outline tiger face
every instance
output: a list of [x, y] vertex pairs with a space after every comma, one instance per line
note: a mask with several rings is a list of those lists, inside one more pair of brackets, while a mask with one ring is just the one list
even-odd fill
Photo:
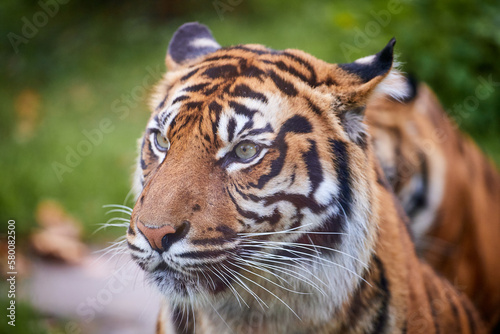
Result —
[[[371, 218], [373, 209], [378, 204], [371, 194], [374, 171], [362, 119], [366, 100], [392, 69], [393, 40], [379, 53], [350, 64], [328, 64], [298, 50], [275, 51], [259, 45], [244, 45], [221, 48], [206, 27], [192, 22], [181, 27], [170, 42], [166, 60], [169, 71], [159, 84], [152, 103], [153, 111], [140, 145], [140, 155], [136, 177], [138, 196], [131, 219], [127, 239], [134, 259], [167, 299], [175, 305], [194, 304], [224, 305], [229, 309], [241, 302], [251, 305], [272, 304], [277, 309], [287, 309], [302, 316], [312, 311], [308, 306], [323, 298], [333, 307], [339, 307], [357, 286], [372, 254], [378, 222]], [[394, 85], [395, 74], [391, 74], [391, 81], [378, 87]]]

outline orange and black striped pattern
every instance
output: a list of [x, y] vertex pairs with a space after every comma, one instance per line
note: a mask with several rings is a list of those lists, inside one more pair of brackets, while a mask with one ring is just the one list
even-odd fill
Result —
[[500, 175], [493, 164], [468, 137], [458, 131], [457, 127], [443, 109], [434, 93], [424, 84], [417, 85], [410, 80], [408, 82], [414, 93], [404, 103], [383, 97], [371, 102], [367, 109], [367, 121], [374, 143], [375, 151], [381, 162], [384, 171], [410, 219], [410, 225], [418, 251], [433, 267], [469, 296], [490, 326], [500, 330], [500, 265], [497, 248], [500, 236]]
[[328, 64], [298, 50], [275, 51], [259, 45], [244, 45], [221, 48], [206, 27], [196, 23], [188, 23], [179, 28], [170, 42], [166, 61], [169, 71], [158, 85], [152, 102], [153, 112], [143, 137], [136, 176], [137, 201], [132, 214], [127, 239], [132, 256], [165, 299], [157, 326], [159, 333], [455, 333], [481, 333], [483, 327], [474, 309], [467, 300], [418, 259], [405, 224], [406, 218], [375, 158], [363, 119], [367, 101], [374, 94], [388, 92], [397, 97], [400, 75], [392, 67], [394, 39], [380, 53], [349, 64]]

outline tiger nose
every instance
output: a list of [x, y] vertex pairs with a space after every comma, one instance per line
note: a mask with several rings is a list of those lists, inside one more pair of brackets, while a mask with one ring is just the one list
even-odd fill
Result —
[[137, 226], [139, 230], [145, 237], [148, 241], [152, 248], [160, 253], [168, 251], [172, 244], [182, 239], [186, 236], [188, 232], [191, 224], [187, 221], [185, 221], [176, 229], [169, 225], [157, 226], [146, 226], [143, 222], [139, 220]]

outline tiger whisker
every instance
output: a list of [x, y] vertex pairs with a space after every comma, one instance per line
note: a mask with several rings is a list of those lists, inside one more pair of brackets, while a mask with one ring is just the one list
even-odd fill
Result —
[[311, 223], [292, 228], [286, 230], [269, 232], [262, 232], [244, 233], [238, 233], [238, 235], [243, 235], [241, 236], [248, 235], [246, 236], [264, 235], [278, 233], [284, 233], [297, 230], [301, 228], [303, 228], [312, 225], [312, 223]]
[[[297, 270], [302, 270], [309, 274], [311, 274], [310, 268], [306, 268], [298, 259], [292, 259], [287, 257], [269, 253], [256, 251], [266, 256], [264, 257], [259, 254], [255, 254], [256, 255], [260, 255], [256, 258], [252, 256], [252, 260], [253, 259], [263, 262], [264, 260], [266, 265], [270, 264], [266, 262], [276, 263], [281, 269], [291, 270], [294, 274], [304, 276], [290, 269], [283, 268], [283, 260], [288, 261], [292, 261], [294, 264], [286, 264], [292, 267]], [[329, 286], [320, 279], [314, 275], [315, 278], [324, 285]], [[273, 256], [267, 256], [271, 254]], [[248, 254], [250, 255], [255, 255], [253, 254]], [[312, 263], [317, 263], [316, 261]], [[308, 260], [311, 261], [313, 260]]]
[[[316, 284], [310, 279], [307, 277], [290, 269], [282, 267], [282, 266], [259, 262], [246, 259], [242, 258], [242, 260], [251, 263], [258, 263], [259, 265], [273, 269], [288, 275], [306, 283], [307, 283], [316, 288], [321, 292], [323, 292], [323, 290]], [[317, 277], [313, 277], [318, 280], [321, 283], [326, 286], [328, 286], [327, 284]], [[272, 261], [275, 263], [280, 263], [277, 261]], [[304, 270], [306, 269], [302, 268], [300, 269]], [[269, 260], [265, 260], [263, 261], [267, 261]]]
[[234, 266], [239, 268], [249, 273], [257, 276], [261, 278], [278, 287], [290, 292], [298, 294], [310, 294], [312, 293], [308, 293], [289, 289], [277, 283], [266, 277], [252, 271], [236, 264], [234, 262], [233, 264]]
[[125, 214], [129, 216], [131, 216], [132, 212], [131, 211], [127, 211], [122, 209], [112, 209], [114, 210], [110, 210], [105, 213], [105, 214], [109, 214], [112, 213], [117, 212]]
[[[254, 261], [250, 261], [245, 259], [240, 260], [245, 263], [250, 264], [257, 265], [263, 267], [267, 267], [269, 268], [290, 276], [298, 280], [310, 285], [321, 293], [325, 296], [326, 296], [326, 294], [319, 286], [303, 275], [295, 273], [291, 270], [287, 270], [278, 266], [260, 263]], [[326, 285], [325, 283], [320, 280], [322, 283]]]
[[216, 286], [214, 281], [213, 280], [210, 275], [208, 275], [203, 271], [201, 271], [201, 273], [207, 282], [210, 279], [211, 284], [213, 289], [215, 290]]
[[[325, 258], [318, 256], [314, 256], [310, 254], [294, 250], [288, 249], [286, 249], [282, 247], [274, 247], [261, 245], [258, 247], [269, 249], [279, 250], [283, 250], [296, 254], [304, 255], [305, 257], [302, 259], [306, 260], [313, 261], [312, 258], [322, 261], [341, 268], [352, 274], [371, 286], [371, 284], [358, 274], [342, 265], [333, 261], [325, 259]], [[326, 264], [320, 262], [314, 261], [317, 264], [321, 266], [325, 265]]]
[[226, 326], [230, 331], [232, 333], [234, 333], [230, 326], [227, 323], [216, 309], [212, 303], [211, 303], [209, 299], [206, 295], [207, 294], [203, 293], [200, 289], [201, 294], [200, 294], [208, 303], [216, 313], [219, 317], [221, 320]]
[[[242, 302], [248, 307], [248, 303], [247, 305], [243, 298], [237, 291], [230, 283], [223, 274], [212, 265], [212, 269], [213, 269], [218, 272], [216, 273], [214, 273], [209, 267], [208, 269], [215, 275], [231, 290], [237, 301], [240, 306], [241, 308], [242, 306], [240, 301], [240, 297]], [[215, 290], [215, 286], [214, 284], [214, 288]]]
[[327, 235], [347, 235], [346, 233], [338, 232], [324, 232], [304, 231], [276, 231], [278, 232], [273, 232], [255, 233], [243, 235], [240, 233], [237, 235], [241, 235], [241, 238], [248, 238], [256, 236], [270, 235], [281, 234], [307, 234], [322, 235], [320, 234]]
[[273, 296], [278, 300], [294, 314], [298, 319], [302, 321], [302, 320], [294, 310], [285, 302], [275, 294], [258, 283], [242, 274], [238, 272], [231, 269], [230, 268], [231, 271], [237, 275], [238, 275], [254, 284], [262, 289], [266, 291]]
[[[364, 266], [367, 269], [368, 265], [362, 261], [355, 257], [347, 253], [346, 253], [334, 248], [318, 245], [312, 244], [308, 244], [289, 242], [268, 241], [268, 240], [264, 241], [254, 240], [245, 240], [245, 242], [250, 242], [258, 244], [272, 244], [290, 246], [295, 246], [299, 248], [310, 250], [310, 248], [315, 248], [322, 249], [335, 252], [346, 256], [358, 262]], [[320, 252], [318, 255], [321, 254]]]
[[191, 309], [193, 317], [193, 333], [196, 333], [196, 318], [194, 308], [193, 298], [194, 300], [192, 293], [188, 288], [187, 290], [189, 296]]
[[103, 205], [103, 208], [120, 208], [130, 212], [131, 214], [133, 210], [133, 209], [125, 205], [115, 204], [106, 204], [108, 205]]
[[114, 218], [110, 218], [104, 225], [108, 224], [114, 221], [120, 221], [124, 222], [124, 225], [128, 225], [130, 223], [130, 219], [128, 219], [120, 217], [112, 217]]
[[[289, 285], [292, 285], [289, 282], [282, 277], [268, 270], [264, 270], [268, 273], [276, 277], [278, 280], [283, 281]], [[232, 258], [238, 261], [239, 260], [244, 260], [244, 259], [237, 255], [233, 253], [229, 253], [233, 256]]]
[[99, 261], [104, 257], [105, 257], [110, 254], [112, 255], [104, 262], [108, 264], [111, 260], [117, 256], [123, 256], [127, 254], [128, 254], [128, 248], [123, 245], [119, 245], [114, 248], [110, 249], [109, 249], [99, 256], [93, 263], [97, 263]]
[[[248, 287], [239, 277], [232, 275], [232, 278], [236, 280], [236, 283], [249, 293], [250, 295], [254, 297], [254, 298], [262, 309], [264, 309], [264, 305], [267, 309], [268, 308], [270, 307]], [[235, 271], [230, 269], [226, 267], [226, 269], [228, 272], [232, 272], [234, 273]]]

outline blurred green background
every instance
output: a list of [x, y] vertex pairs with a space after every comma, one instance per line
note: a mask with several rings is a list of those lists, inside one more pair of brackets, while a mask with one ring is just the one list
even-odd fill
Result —
[[[198, 21], [208, 25], [221, 45], [244, 43], [259, 43], [276, 49], [291, 48], [301, 49], [329, 62], [346, 62], [378, 52], [394, 35], [397, 39], [397, 52], [405, 70], [431, 86], [451, 115], [498, 164], [500, 160], [500, 74], [500, 5], [499, 1], [429, 0], [320, 1], [279, 0], [153, 1], [149, 2], [52, 0], [33, 1], [5, 0], [0, 3], [0, 79], [1, 120], [0, 125], [0, 170], [1, 180], [0, 209], [2, 222], [15, 218], [19, 235], [26, 236], [35, 226], [35, 209], [42, 199], [53, 199], [61, 203], [68, 212], [84, 224], [86, 242], [102, 242], [124, 232], [91, 233], [106, 220], [104, 205], [112, 203], [123, 204], [130, 189], [130, 181], [135, 162], [137, 139], [141, 134], [148, 118], [147, 95], [153, 84], [165, 70], [164, 57], [168, 41], [177, 27], [186, 21]], [[485, 81], [490, 83], [490, 93], [477, 95], [477, 90]], [[79, 150], [87, 155], [79, 159], [70, 153]], [[62, 169], [68, 156], [73, 167]], [[90, 146], [83, 144], [89, 136], [95, 141]]]

